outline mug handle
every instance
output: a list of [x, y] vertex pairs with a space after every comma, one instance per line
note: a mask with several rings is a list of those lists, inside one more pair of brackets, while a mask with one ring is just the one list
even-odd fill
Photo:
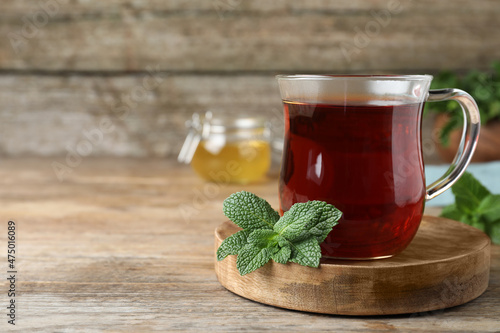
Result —
[[464, 125], [461, 139], [457, 153], [449, 168], [443, 176], [431, 184], [426, 189], [426, 200], [432, 199], [439, 195], [448, 189], [458, 180], [465, 170], [469, 163], [476, 148], [480, 130], [480, 117], [479, 110], [475, 101], [468, 93], [459, 89], [446, 88], [448, 89], [442, 89], [430, 90], [427, 100], [431, 102], [438, 101], [454, 100], [458, 102], [462, 109], [464, 117]]

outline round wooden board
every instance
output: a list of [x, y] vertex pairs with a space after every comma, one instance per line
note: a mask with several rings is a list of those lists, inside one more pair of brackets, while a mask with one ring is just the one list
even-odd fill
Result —
[[[435, 217], [425, 216], [415, 237], [410, 246], [399, 255], [386, 259], [366, 261], [358, 261], [323, 259], [319, 268], [311, 268], [292, 263], [284, 265], [271, 261], [261, 268], [242, 277], [236, 269], [236, 256], [230, 256], [219, 262], [215, 261], [215, 269], [218, 280], [227, 289], [241, 296], [259, 302], [283, 308], [320, 313], [350, 315], [384, 315], [420, 312], [436, 310], [463, 304], [476, 298], [484, 292], [488, 285], [490, 266], [490, 240], [485, 234], [477, 229], [456, 221]], [[241, 229], [229, 221], [221, 224], [215, 231], [215, 250], [226, 237]]]

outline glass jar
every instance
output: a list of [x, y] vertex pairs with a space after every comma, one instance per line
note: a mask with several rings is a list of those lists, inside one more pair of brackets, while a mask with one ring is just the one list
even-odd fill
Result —
[[271, 162], [270, 133], [270, 124], [264, 119], [256, 117], [214, 116], [211, 112], [207, 112], [202, 116], [194, 114], [192, 120], [187, 123], [189, 131], [178, 158], [179, 162], [190, 163], [193, 170], [204, 179], [221, 183], [248, 183], [257, 181], [263, 178], [269, 169]]

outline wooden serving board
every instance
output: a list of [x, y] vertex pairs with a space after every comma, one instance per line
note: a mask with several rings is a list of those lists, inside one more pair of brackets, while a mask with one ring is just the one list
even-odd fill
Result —
[[[417, 234], [409, 247], [400, 254], [391, 258], [367, 261], [358, 261], [323, 259], [319, 268], [311, 268], [292, 263], [284, 265], [271, 261], [261, 268], [244, 276], [240, 276], [236, 268], [236, 256], [229, 256], [221, 262], [215, 261], [215, 269], [218, 280], [225, 288], [241, 296], [259, 302], [283, 308], [320, 313], [350, 315], [384, 315], [420, 312], [436, 310], [463, 304], [480, 296], [488, 286], [490, 266], [490, 240], [485, 234], [477, 229], [456, 221], [435, 217], [425, 216]], [[215, 231], [215, 249], [227, 237], [240, 229], [229, 221], [221, 224]]]

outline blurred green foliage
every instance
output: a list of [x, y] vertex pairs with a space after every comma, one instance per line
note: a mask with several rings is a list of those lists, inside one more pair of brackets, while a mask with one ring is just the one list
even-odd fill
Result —
[[[462, 76], [450, 71], [443, 71], [435, 76], [431, 84], [431, 89], [456, 88], [466, 91], [474, 98], [478, 106], [480, 113], [482, 126], [492, 121], [500, 121], [500, 61], [495, 61], [492, 65], [491, 71], [484, 72], [473, 70]], [[443, 146], [448, 146], [450, 134], [454, 129], [461, 128], [463, 123], [463, 115], [460, 105], [454, 101], [446, 101], [448, 102], [430, 103], [426, 103], [425, 114], [432, 113], [445, 114], [449, 115], [449, 121], [440, 129], [439, 138]]]

